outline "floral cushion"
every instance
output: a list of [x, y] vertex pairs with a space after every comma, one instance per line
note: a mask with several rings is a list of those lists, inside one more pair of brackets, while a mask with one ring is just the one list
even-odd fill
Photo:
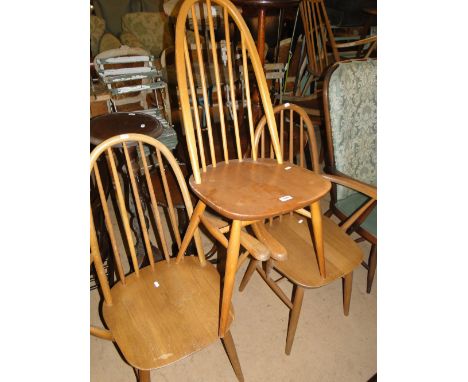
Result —
[[102, 37], [105, 31], [105, 21], [97, 16], [91, 15], [90, 18], [90, 38], [91, 50], [93, 57], [99, 53], [99, 44]]
[[109, 33], [105, 33], [103, 37], [101, 39], [99, 46], [99, 53], [109, 50], [114, 49], [118, 49], [121, 45], [121, 44], [120, 40], [113, 35]]
[[128, 13], [122, 17], [122, 33], [129, 32], [136, 37], [146, 50], [158, 58], [162, 51], [167, 47], [173, 45], [173, 41], [171, 35], [167, 16], [162, 12], [138, 12], [134, 13]]
[[[377, 60], [372, 59], [364, 61], [353, 61], [341, 63], [333, 73], [330, 79], [328, 94], [335, 164], [337, 170], [353, 178], [372, 185], [376, 185], [377, 179], [377, 139], [376, 135], [377, 127]], [[337, 200], [344, 199], [356, 191], [339, 186], [337, 190]]]

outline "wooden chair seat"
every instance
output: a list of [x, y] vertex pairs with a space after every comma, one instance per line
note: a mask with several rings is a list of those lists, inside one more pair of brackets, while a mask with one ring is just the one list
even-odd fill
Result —
[[[247, 158], [241, 162], [232, 159], [228, 165], [224, 162], [218, 163], [216, 167], [208, 166], [206, 172], [201, 173], [202, 183], [196, 184], [192, 175], [190, 179], [190, 185], [195, 194], [209, 206], [222, 215], [231, 219], [242, 220], [258, 220], [295, 210], [311, 204], [325, 195], [331, 188], [330, 182], [308, 170], [287, 162], [280, 164], [274, 159], [260, 159], [256, 161]], [[285, 201], [279, 199], [286, 196]]]
[[323, 286], [353, 271], [362, 261], [362, 252], [352, 238], [348, 235], [335, 223], [324, 215], [322, 220], [324, 244], [326, 277], [322, 278], [320, 274], [314, 248], [311, 239], [311, 235], [307, 221], [303, 216], [295, 213], [291, 215], [286, 215], [279, 219], [274, 220], [272, 226], [265, 224], [266, 229], [286, 248], [289, 257], [284, 261], [273, 261], [274, 268], [280, 273], [295, 283], [307, 288], [315, 288]]
[[[111, 331], [115, 341], [129, 363], [140, 370], [156, 369], [174, 362], [204, 348], [219, 339], [218, 331], [220, 304], [220, 277], [215, 268], [208, 263], [202, 268], [197, 257], [186, 257], [177, 265], [174, 258], [169, 262], [163, 261], [156, 263], [153, 272], [149, 266], [140, 270], [139, 278], [134, 273], [127, 277], [125, 285], [119, 282], [111, 289], [113, 305], [103, 304], [103, 313], [105, 321]], [[228, 328], [233, 320], [232, 304], [228, 322]], [[160, 283], [158, 287], [154, 286], [156, 282]]]

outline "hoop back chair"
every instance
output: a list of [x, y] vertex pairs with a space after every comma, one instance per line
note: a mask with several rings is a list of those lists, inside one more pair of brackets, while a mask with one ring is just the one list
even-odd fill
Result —
[[159, 120], [165, 129], [159, 139], [170, 147], [175, 147], [177, 143], [177, 137], [175, 131], [168, 127], [172, 125], [171, 108], [167, 84], [163, 79], [163, 72], [154, 67], [154, 57], [145, 50], [140, 48], [133, 48], [122, 46], [118, 49], [108, 50], [97, 55], [94, 60], [94, 65], [101, 81], [105, 84], [110, 93], [111, 110], [115, 112], [120, 111], [136, 111], [148, 114]]
[[[189, 181], [192, 189], [199, 199], [180, 250], [184, 252], [194, 230], [200, 222], [218, 239], [227, 246], [227, 251], [222, 306], [219, 331], [221, 336], [225, 332], [234, 279], [238, 264], [241, 228], [259, 222], [268, 217], [307, 206], [311, 206], [320, 221], [318, 200], [328, 192], [331, 183], [297, 166], [285, 165], [281, 154], [273, 109], [264, 74], [255, 44], [245, 23], [236, 7], [229, 0], [187, 0], [181, 5], [176, 24], [176, 67], [183, 121], [189, 157], [193, 173]], [[218, 101], [219, 123], [213, 123], [213, 117], [210, 112], [205, 80], [207, 68], [202, 59], [200, 36], [195, 24], [194, 32], [197, 55], [190, 55], [187, 37], [187, 18], [190, 13], [196, 25], [196, 9], [204, 4], [208, 10], [216, 4], [221, 10], [224, 35], [214, 33], [213, 18], [209, 11], [206, 16], [209, 27], [209, 35], [213, 60]], [[226, 119], [226, 100], [221, 91], [219, 60], [216, 47], [222, 43], [226, 46], [225, 64], [228, 72], [230, 105], [234, 108], [239, 98], [234, 91], [234, 75], [236, 63], [244, 67], [245, 95], [247, 102], [247, 117], [245, 121], [238, 120], [236, 111], [232, 113], [232, 122]], [[269, 131], [272, 137], [272, 146], [277, 159], [257, 159], [256, 153], [251, 159], [244, 159], [244, 155], [254, 143], [253, 103], [250, 91], [256, 81], [260, 103], [264, 110]], [[201, 80], [204, 110], [206, 121], [207, 137], [203, 135], [197, 103], [197, 95], [193, 77], [195, 68]], [[210, 225], [204, 214], [207, 206], [232, 223], [227, 229], [221, 232]], [[234, 160], [229, 157], [228, 144], [231, 140], [235, 142]], [[215, 129], [221, 132], [221, 142], [215, 142], [213, 138]], [[253, 68], [255, 81], [251, 80], [247, 72], [249, 65]], [[238, 42], [242, 46], [238, 58], [233, 54]], [[216, 156], [215, 147], [218, 143], [222, 156]], [[225, 239], [223, 234], [229, 232], [229, 242]], [[240, 140], [242, 136], [247, 137], [245, 141]], [[222, 35], [224, 42], [218, 40]]]
[[[255, 228], [258, 236], [264, 236], [273, 249], [283, 247], [288, 256], [278, 260], [271, 258], [265, 263], [263, 269], [260, 262], [252, 258], [241, 283], [239, 291], [243, 290], [256, 270], [270, 287], [291, 311], [288, 327], [285, 352], [289, 355], [292, 347], [301, 309], [305, 289], [321, 287], [343, 277], [343, 302], [344, 314], [348, 316], [351, 296], [353, 271], [362, 261], [362, 251], [346, 232], [347, 228], [360, 217], [364, 210], [357, 211], [340, 227], [327, 217], [323, 215], [321, 233], [323, 235], [324, 257], [319, 256], [317, 242], [311, 228], [315, 223], [310, 212], [303, 208], [291, 213], [278, 216]], [[375, 188], [335, 175], [321, 174], [319, 163], [317, 146], [312, 123], [305, 110], [293, 104], [286, 103], [275, 107], [274, 112], [279, 117], [280, 131], [280, 147], [288, 162], [299, 166], [312, 168], [314, 173], [336, 184], [358, 190], [373, 199], [377, 198]], [[265, 125], [266, 121], [264, 117], [259, 123], [255, 135], [255, 147], [261, 157], [267, 157], [275, 154], [269, 148], [269, 139]], [[277, 284], [285, 276], [293, 285], [293, 294], [290, 300]], [[283, 276], [275, 281], [271, 274], [273, 269]], [[326, 269], [325, 278], [321, 273], [321, 268]]]
[[[102, 308], [103, 318], [108, 329], [91, 326], [91, 334], [100, 338], [114, 341], [128, 363], [138, 371], [139, 381], [150, 381], [150, 370], [163, 367], [206, 347], [220, 338], [218, 332], [221, 281], [217, 270], [205, 260], [199, 234], [195, 232], [195, 240], [198, 256], [186, 256], [170, 257], [171, 239], [179, 247], [181, 242], [170, 189], [167, 184], [167, 172], [172, 172], [185, 202], [187, 214], [191, 217], [193, 209], [188, 189], [181, 171], [172, 153], [163, 144], [148, 136], [137, 134], [125, 134], [105, 140], [92, 151], [90, 169], [92, 182], [97, 185], [111, 247], [119, 281], [110, 288], [104, 272], [94, 221], [99, 212], [91, 208], [90, 222], [91, 230], [91, 266], [95, 267], [104, 300]], [[123, 190], [121, 171], [127, 172], [130, 178], [131, 190], [135, 203], [149, 265], [139, 268]], [[164, 220], [159, 212], [157, 196], [144, 152], [146, 145], [156, 152], [163, 191], [167, 202], [170, 206], [168, 219]], [[226, 332], [222, 340], [237, 377], [242, 382], [243, 376], [229, 328], [233, 318], [232, 305], [229, 310]], [[104, 192], [102, 178], [105, 171], [111, 179], [112, 185], [110, 198]], [[135, 166], [130, 159], [129, 149], [132, 145], [140, 152], [139, 166]], [[156, 262], [153, 249], [154, 244], [164, 253], [164, 260]], [[116, 151], [123, 151], [123, 164], [117, 161]], [[148, 208], [143, 209], [141, 198], [149, 199]], [[129, 265], [124, 261], [128, 258]]]
[[[325, 159], [325, 172], [338, 175], [376, 186], [377, 179], [377, 60], [373, 59], [343, 61], [335, 64], [330, 68], [325, 77], [323, 97], [327, 147]], [[367, 292], [370, 293], [376, 268], [377, 256], [377, 208], [376, 201], [369, 206], [366, 213], [350, 228], [372, 244], [368, 262], [364, 265], [368, 268]], [[344, 220], [363, 205], [369, 205], [369, 200], [367, 196], [355, 191], [332, 185], [330, 208], [328, 215], [335, 214], [339, 219]]]

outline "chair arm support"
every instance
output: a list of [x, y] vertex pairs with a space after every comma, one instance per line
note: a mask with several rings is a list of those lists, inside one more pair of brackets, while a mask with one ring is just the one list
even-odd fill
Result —
[[114, 339], [112, 334], [109, 330], [101, 328], [100, 328], [94, 326], [90, 326], [90, 334], [96, 337], [107, 340], [113, 341]]
[[359, 40], [349, 42], [341, 43], [336, 43], [336, 45], [337, 49], [351, 47], [356, 46], [363, 45], [376, 42], [377, 40], [377, 36], [373, 36]]
[[277, 240], [267, 231], [263, 222], [257, 222], [252, 225], [252, 229], [256, 236], [260, 241], [263, 244], [267, 247], [271, 254], [271, 258], [278, 261], [283, 261], [287, 260], [287, 251], [283, 245]]
[[376, 187], [350, 178], [338, 176], [337, 175], [325, 174], [323, 172], [322, 177], [332, 182], [346, 187], [351, 188], [366, 195], [375, 200], [377, 200], [377, 189]]

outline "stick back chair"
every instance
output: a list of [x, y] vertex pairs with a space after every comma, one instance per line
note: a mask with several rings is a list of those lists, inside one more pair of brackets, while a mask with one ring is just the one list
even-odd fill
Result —
[[[325, 171], [372, 185], [376, 185], [377, 179], [377, 60], [372, 59], [342, 61], [333, 65], [326, 74], [324, 85], [323, 100], [325, 116], [326, 142]], [[370, 293], [377, 265], [377, 207], [376, 202], [369, 207], [366, 213], [350, 228], [371, 244], [371, 248], [368, 261], [365, 265], [368, 269], [367, 286], [367, 292]], [[363, 205], [369, 202], [367, 195], [332, 185], [330, 208], [326, 215], [335, 214], [339, 219], [344, 220]]]
[[[330, 190], [330, 182], [302, 168], [283, 163], [272, 105], [260, 59], [250, 32], [237, 8], [229, 0], [187, 0], [181, 5], [176, 24], [176, 67], [183, 121], [189, 157], [193, 173], [189, 181], [192, 189], [199, 199], [180, 250], [184, 251], [195, 229], [201, 222], [227, 249], [222, 306], [219, 331], [221, 336], [225, 332], [234, 279], [238, 264], [241, 228], [259, 222], [268, 217], [310, 206], [319, 221], [320, 217], [318, 200]], [[247, 116], [245, 120], [238, 120], [236, 111], [232, 113], [232, 122], [226, 119], [226, 100], [221, 91], [219, 60], [217, 56], [217, 48], [212, 50], [218, 101], [219, 123], [215, 123], [208, 107], [205, 78], [207, 68], [202, 59], [201, 43], [198, 28], [193, 28], [198, 55], [190, 55], [187, 37], [187, 19], [189, 14], [195, 15], [196, 9], [204, 4], [208, 10], [215, 4], [222, 10], [222, 26], [224, 42], [214, 33], [212, 16], [209, 11], [206, 16], [209, 27], [209, 36], [211, 47], [216, 47], [222, 43], [226, 46], [225, 64], [228, 72], [230, 105], [234, 107], [240, 97], [234, 92], [234, 73], [237, 69], [236, 64], [244, 67], [245, 97], [247, 104]], [[254, 142], [253, 103], [250, 91], [254, 85], [258, 88], [259, 97], [271, 136], [276, 159], [258, 159], [255, 152], [251, 159], [244, 159], [244, 155]], [[207, 139], [202, 134], [194, 79], [194, 69], [201, 78], [204, 110], [206, 119]], [[211, 225], [204, 215], [207, 206], [230, 222], [228, 227], [221, 232]], [[231, 159], [228, 149], [228, 141], [235, 141], [235, 159]], [[221, 132], [221, 142], [215, 142], [213, 138], [215, 129]], [[255, 81], [251, 81], [247, 71], [250, 65], [253, 69]], [[234, 49], [239, 42], [242, 48], [237, 58]], [[216, 145], [221, 148], [222, 157], [216, 156]], [[229, 231], [229, 241], [223, 236]], [[242, 143], [241, 136], [247, 136], [246, 140]]]
[[[310, 212], [303, 209], [291, 213], [278, 216], [263, 224], [255, 227], [257, 236], [264, 238], [264, 242], [270, 245], [272, 251], [278, 250], [287, 253], [287, 256], [279, 260], [273, 259], [273, 255], [264, 265], [254, 259], [251, 260], [242, 280], [239, 290], [243, 290], [256, 270], [275, 293], [291, 311], [289, 319], [285, 352], [290, 355], [300, 314], [305, 289], [321, 287], [343, 277], [343, 302], [344, 314], [348, 316], [351, 296], [353, 271], [362, 261], [362, 251], [354, 241], [346, 232], [347, 228], [363, 214], [362, 210], [356, 212], [340, 227], [326, 216], [322, 217], [321, 235], [323, 235], [323, 246], [324, 258], [318, 255], [318, 243], [311, 229], [311, 224], [315, 224]], [[274, 107], [274, 111], [279, 118], [280, 130], [280, 147], [289, 164], [296, 164], [301, 167], [312, 167], [314, 173], [334, 183], [355, 189], [368, 195], [371, 199], [376, 199], [376, 189], [348, 179], [333, 175], [321, 174], [318, 158], [318, 151], [312, 123], [306, 112], [296, 105], [288, 103]], [[259, 123], [255, 135], [255, 147], [259, 152], [260, 157], [267, 157], [274, 154], [269, 148], [269, 139], [265, 125], [266, 121], [264, 117]], [[293, 285], [293, 294], [290, 300], [277, 283], [284, 278], [288, 279]], [[273, 269], [283, 276], [275, 281], [271, 273]], [[326, 269], [325, 278], [321, 273], [321, 268]]]
[[[172, 363], [208, 346], [219, 339], [218, 331], [221, 282], [216, 268], [205, 260], [199, 234], [195, 231], [195, 240], [198, 256], [180, 256], [171, 259], [170, 246], [171, 239], [179, 247], [181, 242], [170, 189], [167, 184], [167, 172], [172, 172], [183, 197], [188, 217], [192, 215], [193, 207], [185, 180], [176, 160], [167, 147], [153, 138], [138, 134], [125, 134], [105, 140], [92, 151], [90, 168], [92, 180], [99, 190], [99, 196], [118, 276], [118, 282], [110, 287], [105, 275], [95, 228], [95, 221], [100, 212], [91, 209], [90, 221], [91, 231], [91, 255], [90, 264], [95, 267], [104, 300], [102, 307], [104, 322], [108, 329], [91, 326], [92, 335], [115, 342], [127, 362], [138, 371], [139, 381], [150, 381], [150, 369], [157, 369]], [[135, 202], [149, 264], [139, 269], [134, 246], [134, 237], [130, 227], [129, 216], [123, 193], [123, 183], [120, 171], [129, 173], [132, 195]], [[144, 152], [146, 145], [156, 152], [165, 200], [171, 206], [168, 219], [164, 220], [158, 208], [158, 201]], [[239, 380], [244, 380], [229, 327], [233, 318], [232, 306], [229, 306], [227, 329], [222, 339], [231, 363]], [[131, 145], [139, 150], [141, 163], [137, 170], [142, 173], [137, 183], [129, 153]], [[102, 182], [104, 171], [110, 176], [112, 183], [111, 196], [106, 196]], [[152, 246], [156, 246], [164, 253], [164, 260], [156, 262]], [[144, 193], [149, 201], [147, 210], [142, 207], [141, 198]], [[123, 152], [124, 163], [117, 162], [117, 151]]]

